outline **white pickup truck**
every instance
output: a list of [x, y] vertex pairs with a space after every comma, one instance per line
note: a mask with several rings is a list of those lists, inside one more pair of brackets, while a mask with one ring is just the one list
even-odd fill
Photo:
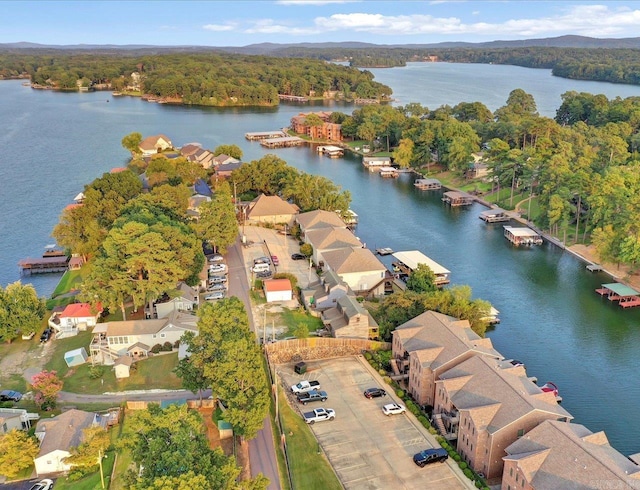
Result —
[[335, 412], [333, 409], [317, 408], [310, 412], [303, 413], [303, 418], [307, 424], [313, 424], [317, 421], [332, 420], [335, 418]]
[[291, 392], [295, 394], [307, 392], [313, 390], [320, 390], [320, 382], [315, 380], [310, 381], [304, 380], [291, 386]]

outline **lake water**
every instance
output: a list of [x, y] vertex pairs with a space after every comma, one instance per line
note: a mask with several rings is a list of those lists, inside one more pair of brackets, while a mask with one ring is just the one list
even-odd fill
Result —
[[[513, 249], [503, 237], [501, 225], [488, 226], [477, 217], [482, 209], [478, 204], [462, 210], [443, 206], [437, 193], [416, 191], [408, 175], [393, 181], [365, 171], [354, 156], [332, 161], [305, 147], [275, 151], [284, 160], [303, 171], [326, 176], [352, 193], [354, 210], [361, 216], [356, 233], [369, 248], [390, 247], [396, 250], [418, 249], [452, 271], [452, 283], [471, 285], [475, 296], [488, 300], [499, 309], [502, 322], [489, 335], [500, 353], [524, 361], [530, 376], [558, 384], [566, 407], [578, 421], [594, 431], [605, 430], [612, 444], [626, 455], [640, 451], [640, 427], [634, 420], [640, 408], [639, 361], [636, 352], [640, 339], [640, 310], [624, 311], [601, 299], [593, 290], [608, 279], [605, 275], [588, 273], [582, 263], [550, 245], [527, 249]], [[275, 109], [206, 109], [158, 105], [127, 97], [114, 98], [108, 93], [67, 94], [33, 90], [16, 81], [0, 82], [0, 119], [4, 130], [0, 136], [0, 285], [20, 279], [16, 262], [26, 256], [40, 256], [63, 207], [94, 178], [127, 162], [128, 152], [121, 147], [121, 137], [135, 130], [145, 135], [165, 133], [179, 146], [196, 140], [210, 149], [222, 144], [238, 144], [244, 151], [244, 161], [256, 160], [268, 152], [258, 144], [245, 141], [244, 132], [276, 129], [288, 125], [290, 118], [310, 106], [282, 105]], [[376, 79], [391, 86], [400, 105], [414, 100], [431, 108], [465, 101], [481, 100], [492, 110], [504, 104], [510, 90], [521, 87], [535, 96], [540, 113], [552, 117], [563, 93], [570, 90], [604, 93], [609, 97], [640, 95], [640, 87], [556, 79], [547, 71], [492, 65], [412, 64], [402, 69], [374, 70]], [[49, 295], [59, 278], [55, 274], [28, 277], [42, 295]], [[353, 106], [330, 104], [323, 108], [351, 113]]]

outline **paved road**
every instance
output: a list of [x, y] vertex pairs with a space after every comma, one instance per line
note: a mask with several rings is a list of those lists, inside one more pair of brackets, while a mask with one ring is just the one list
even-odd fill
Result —
[[[70, 403], [93, 403], [114, 402], [114, 405], [123, 401], [138, 401], [142, 400], [147, 401], [157, 401], [191, 399], [198, 399], [199, 395], [186, 390], [152, 390], [144, 391], [139, 391], [107, 393], [97, 395], [89, 395], [66, 392], [63, 391], [58, 394], [59, 401]], [[202, 398], [208, 398], [211, 394], [211, 390], [205, 390], [202, 394]]]
[[[273, 441], [271, 423], [268, 416], [264, 421], [263, 429], [259, 431], [255, 439], [249, 441], [249, 455], [251, 463], [251, 472], [252, 478], [260, 473], [270, 479], [269, 490], [281, 490], [277, 464], [277, 460]], [[250, 287], [245, 266], [240, 239], [238, 239], [234, 245], [230, 248], [226, 256], [228, 271], [229, 296], [236, 296], [242, 300], [248, 313], [251, 328], [256, 332], [249, 295]]]

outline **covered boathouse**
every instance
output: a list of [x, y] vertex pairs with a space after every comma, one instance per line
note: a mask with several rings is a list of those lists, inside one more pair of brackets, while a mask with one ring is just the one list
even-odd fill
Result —
[[601, 288], [596, 289], [596, 292], [602, 296], [606, 296], [608, 300], [613, 302], [618, 301], [620, 306], [624, 308], [640, 306], [640, 292], [639, 292], [632, 288], [623, 284], [617, 283], [610, 283], [606, 284], [602, 284]]
[[504, 225], [504, 236], [512, 243], [517, 246], [522, 245], [540, 245], [543, 243], [543, 239], [538, 233], [531, 229], [526, 227], [513, 227]]
[[451, 272], [419, 251], [415, 250], [413, 251], [402, 251], [391, 254], [396, 260], [393, 264], [394, 270], [403, 274], [410, 275], [413, 270], [417, 268], [419, 264], [423, 264], [429, 267], [436, 276], [435, 283], [438, 286], [442, 286], [450, 282], [449, 276]]
[[442, 188], [441, 182], [437, 179], [417, 179], [413, 182], [415, 187], [421, 190], [438, 190]]
[[453, 207], [465, 206], [470, 205], [474, 202], [474, 197], [466, 193], [457, 191], [448, 191], [443, 194], [442, 201], [448, 204]]
[[511, 220], [510, 216], [506, 212], [506, 211], [500, 208], [494, 208], [487, 210], [480, 213], [479, 218], [487, 223], [505, 222]]

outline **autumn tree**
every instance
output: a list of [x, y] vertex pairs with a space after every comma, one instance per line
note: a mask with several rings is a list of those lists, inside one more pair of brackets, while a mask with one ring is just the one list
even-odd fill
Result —
[[58, 393], [63, 389], [63, 381], [57, 377], [57, 371], [49, 371], [43, 370], [43, 371], [35, 375], [31, 379], [31, 385], [35, 393], [34, 400], [40, 409], [45, 410], [52, 410], [56, 405]]
[[39, 452], [39, 443], [37, 439], [30, 436], [24, 431], [13, 429], [6, 433], [0, 436], [0, 474], [10, 478], [14, 478], [23, 470], [30, 467], [37, 456]]
[[80, 468], [84, 471], [91, 471], [94, 467], [99, 466], [101, 479], [103, 488], [105, 488], [104, 481], [104, 476], [102, 466], [102, 460], [106, 450], [111, 444], [110, 436], [106, 429], [98, 425], [94, 425], [84, 429], [82, 435], [82, 441], [78, 446], [71, 448], [70, 455], [63, 459], [64, 463]]
[[243, 303], [235, 297], [220, 301], [214, 305], [206, 304], [200, 308], [199, 333], [193, 340], [195, 347], [192, 351], [191, 359], [196, 367], [201, 369], [218, 397], [225, 400], [228, 409], [225, 413], [226, 418], [233, 426], [236, 433], [247, 439], [255, 438], [257, 431], [261, 428], [269, 407], [269, 389], [260, 350], [249, 327], [249, 321]]
[[34, 287], [30, 284], [24, 285], [18, 281], [8, 285], [5, 290], [0, 286], [0, 341], [10, 342], [19, 336], [21, 332], [26, 333], [34, 332], [40, 328], [45, 312], [45, 305], [43, 299], [38, 297]]

